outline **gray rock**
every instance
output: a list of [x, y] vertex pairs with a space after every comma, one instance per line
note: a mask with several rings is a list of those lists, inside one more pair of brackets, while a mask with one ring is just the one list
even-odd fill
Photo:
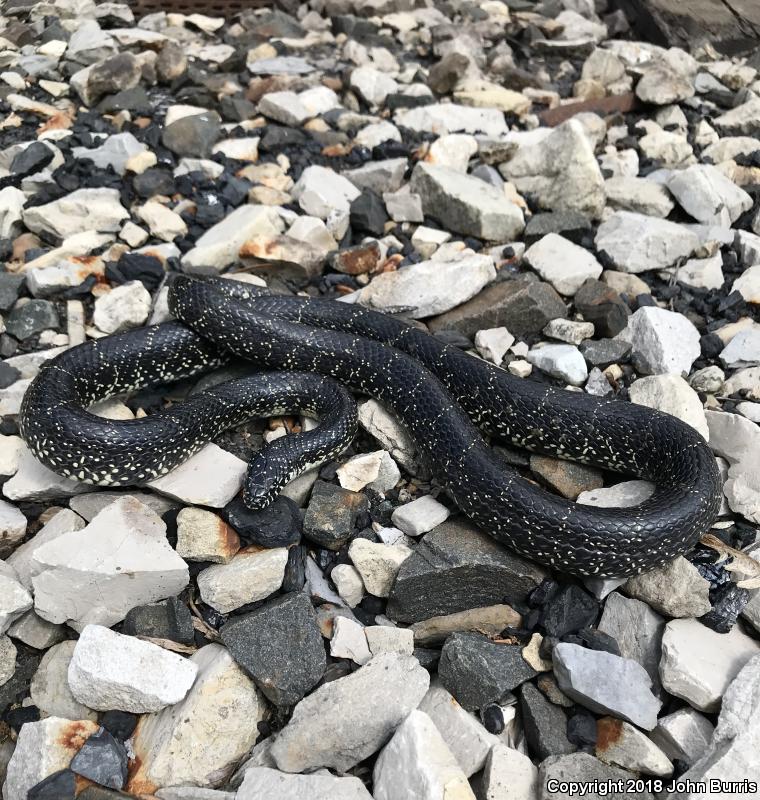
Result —
[[446, 641], [441, 653], [438, 674], [443, 685], [466, 710], [480, 709], [504, 699], [507, 693], [537, 674], [522, 656], [522, 648], [518, 645], [494, 644], [484, 634], [466, 633], [453, 633]]
[[5, 320], [5, 329], [9, 334], [22, 341], [45, 330], [58, 328], [60, 322], [55, 306], [49, 300], [33, 299], [26, 303], [15, 306]]
[[208, 111], [201, 114], [194, 114], [177, 119], [164, 127], [162, 133], [162, 144], [178, 156], [205, 158], [211, 154], [212, 148], [219, 138], [221, 131], [219, 115], [213, 111]]
[[760, 136], [760, 98], [751, 93], [748, 100], [740, 105], [736, 106], [713, 120], [713, 124], [723, 133], [729, 135], [743, 135], [756, 137]]
[[627, 211], [616, 211], [599, 226], [595, 238], [597, 251], [605, 253], [618, 270], [628, 273], [639, 273], [654, 269], [670, 267], [678, 260], [690, 256], [700, 243], [699, 236], [684, 226], [666, 220]]
[[327, 663], [315, 613], [307, 596], [293, 593], [270, 602], [250, 613], [236, 618], [225, 625], [221, 631], [222, 640], [238, 663], [253, 679], [262, 691], [276, 706], [291, 706], [298, 702], [322, 677]]
[[653, 217], [665, 218], [669, 215], [675, 205], [667, 189], [655, 181], [644, 178], [624, 176], [617, 176], [605, 180], [605, 189], [608, 206], [616, 210], [628, 211]]
[[705, 413], [710, 433], [710, 442], [711, 448], [715, 454], [724, 458], [731, 464], [752, 463], [760, 446], [760, 427], [741, 415], [720, 411], [706, 411]]
[[592, 147], [581, 124], [576, 120], [570, 120], [553, 129], [550, 134], [536, 143], [522, 145], [512, 159], [499, 166], [500, 172], [507, 179], [513, 181], [521, 193], [535, 196], [541, 209], [578, 211], [597, 219], [605, 206], [604, 181]]
[[688, 706], [659, 719], [657, 727], [650, 733], [650, 737], [654, 743], [658, 745], [671, 761], [679, 760], [690, 766], [700, 759], [707, 750], [712, 740], [714, 732], [714, 726], [706, 717], [694, 709]]
[[524, 733], [529, 746], [540, 760], [556, 755], [573, 753], [578, 747], [567, 739], [567, 718], [561, 707], [552, 702], [532, 683], [524, 683], [520, 690], [520, 706], [522, 714]]
[[504, 602], [522, 602], [530, 591], [540, 583], [546, 573], [542, 568], [518, 556], [496, 542], [474, 526], [462, 520], [449, 520], [426, 535], [408, 559], [401, 566], [389, 597], [387, 615], [393, 619], [404, 622], [414, 622], [469, 609]]
[[112, 167], [117, 174], [124, 175], [126, 171], [126, 165], [130, 158], [147, 150], [146, 146], [139, 141], [129, 132], [110, 136], [98, 147], [94, 148], [76, 147], [71, 150], [76, 159], [88, 159], [97, 167], [101, 169]]
[[650, 64], [645, 65], [643, 75], [636, 87], [636, 95], [645, 102], [663, 106], [692, 98], [695, 92], [693, 76], [682, 70], [677, 69], [671, 61], [663, 59], [656, 59]]
[[68, 669], [76, 643], [72, 641], [63, 641], [46, 651], [30, 684], [30, 698], [45, 716], [51, 716], [74, 720], [88, 719], [93, 721], [97, 720], [97, 713], [75, 699], [71, 692], [68, 682]]
[[597, 721], [597, 739], [595, 751], [597, 757], [604, 762], [647, 775], [665, 777], [673, 772], [673, 765], [663, 751], [648, 737], [636, 728], [628, 723], [612, 717], [604, 717]]
[[626, 788], [631, 778], [630, 772], [605, 764], [588, 753], [575, 753], [568, 755], [553, 756], [543, 761], [539, 767], [538, 783], [539, 787], [538, 800], [556, 800], [557, 792], [550, 787], [568, 785], [587, 787], [584, 792], [584, 797], [588, 800], [654, 800], [654, 795], [648, 791], [631, 791]]
[[245, 771], [243, 781], [234, 796], [235, 800], [260, 800], [260, 798], [277, 798], [277, 800], [301, 800], [305, 798], [312, 800], [373, 800], [371, 796], [359, 778], [351, 776], [339, 777], [327, 774], [294, 775], [265, 767], [251, 767]]
[[361, 537], [357, 537], [352, 542], [349, 548], [349, 557], [360, 574], [365, 588], [369, 593], [379, 597], [388, 597], [401, 566], [409, 557], [411, 553], [410, 549], [402, 542], [395, 544], [376, 543]]
[[390, 653], [379, 655], [352, 674], [323, 685], [297, 705], [290, 720], [270, 748], [278, 769], [288, 772], [304, 771], [324, 767], [344, 772], [380, 749], [398, 726], [421, 701], [429, 687], [429, 675], [413, 656]]
[[471, 338], [477, 331], [486, 328], [505, 327], [514, 335], [518, 337], [541, 331], [552, 319], [567, 317], [567, 308], [557, 292], [547, 283], [522, 279], [497, 282], [486, 288], [470, 300], [441, 315], [428, 320], [429, 327], [433, 332], [441, 330], [456, 330]]
[[657, 716], [661, 703], [651, 692], [651, 682], [645, 669], [637, 662], [605, 652], [590, 650], [574, 644], [560, 643], [553, 649], [554, 668], [558, 683], [563, 692], [592, 711], [612, 714], [647, 730], [653, 729], [657, 723]]
[[448, 229], [455, 232], [497, 242], [507, 242], [516, 238], [524, 228], [523, 212], [520, 208], [506, 199], [504, 192], [477, 179], [445, 166], [438, 166], [419, 161], [413, 172], [410, 184], [411, 191], [421, 196], [424, 213], [437, 219]]
[[707, 613], [711, 607], [709, 596], [710, 584], [690, 562], [681, 555], [673, 560], [652, 570], [629, 579], [623, 587], [626, 594], [644, 602], [664, 615], [671, 617], [698, 617]]
[[719, 357], [726, 367], [734, 369], [760, 365], [760, 327], [739, 331], [721, 352]]
[[[741, 795], [748, 779], [755, 780], [757, 773], [757, 755], [760, 750], [760, 729], [757, 723], [757, 717], [760, 710], [760, 655], [755, 655], [739, 672], [726, 690], [712, 741], [704, 755], [681, 777], [681, 781], [705, 781], [718, 780], [726, 782], [733, 781], [738, 788], [736, 794]], [[700, 791], [685, 790], [668, 794], [668, 800], [689, 800], [704, 796]]]
[[659, 665], [661, 654], [661, 642], [665, 624], [665, 620], [645, 603], [639, 600], [626, 598], [617, 592], [613, 592], [607, 597], [598, 629], [614, 638], [618, 643], [622, 657], [634, 660], [643, 666], [651, 679], [655, 694], [660, 690]]
[[663, 687], [671, 694], [685, 700], [693, 707], [703, 711], [712, 712], [719, 708], [721, 700], [729, 685], [749, 661], [760, 652], [760, 644], [742, 632], [738, 625], [734, 626], [728, 634], [721, 634], [703, 625], [697, 619], [676, 619], [667, 624], [663, 635], [660, 673]]
[[121, 789], [126, 781], [128, 768], [128, 757], [127, 752], [123, 744], [115, 739], [108, 731], [101, 727], [98, 731], [88, 738], [78, 752], [71, 761], [70, 768], [73, 772], [102, 786], [109, 787], [115, 789]]
[[632, 402], [662, 411], [678, 418], [695, 428], [706, 440], [710, 436], [702, 404], [695, 390], [679, 375], [666, 374], [641, 378], [633, 382], [629, 389], [629, 397]]
[[[392, 197], [396, 197], [395, 193], [401, 188], [408, 163], [406, 158], [395, 158], [378, 161], [371, 161], [358, 168], [345, 171], [341, 174], [347, 178], [359, 189], [370, 189], [383, 196], [387, 208], [389, 203], [385, 196], [386, 192]], [[405, 197], [412, 198], [411, 194], [407, 193]]]
[[694, 361], [701, 355], [699, 331], [686, 317], [678, 313], [652, 306], [645, 306], [637, 310], [629, 319], [628, 326], [617, 337], [631, 345], [633, 363], [639, 371], [645, 374], [655, 374], [669, 373], [679, 375], [688, 374]]
[[699, 222], [727, 227], [737, 220], [740, 215], [752, 207], [752, 197], [737, 186], [715, 167], [710, 165], [701, 164], [691, 166], [683, 170], [675, 171], [668, 181], [668, 188], [684, 209]]

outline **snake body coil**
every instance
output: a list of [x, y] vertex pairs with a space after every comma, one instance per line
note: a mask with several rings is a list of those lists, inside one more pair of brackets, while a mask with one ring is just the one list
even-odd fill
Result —
[[[35, 455], [57, 473], [108, 486], [144, 483], [172, 469], [220, 431], [251, 416], [300, 411], [317, 414], [322, 422], [314, 431], [278, 439], [253, 457], [243, 497], [252, 509], [266, 506], [288, 479], [310, 463], [339, 454], [353, 438], [357, 414], [350, 395], [329, 377], [355, 392], [372, 396], [394, 411], [408, 429], [426, 463], [462, 512], [488, 533], [525, 556], [568, 573], [605, 577], [633, 575], [689, 550], [713, 522], [719, 504], [720, 484], [716, 462], [702, 436], [676, 418], [635, 404], [612, 401], [518, 379], [393, 318], [360, 307], [326, 300], [276, 296], [234, 281], [204, 282], [178, 276], [170, 290], [170, 310], [181, 320], [89, 342], [66, 351], [43, 368], [28, 391], [21, 410], [20, 431]], [[657, 485], [652, 497], [632, 509], [608, 509], [579, 505], [544, 491], [505, 464], [484, 442], [478, 427], [514, 446], [648, 479]], [[274, 371], [224, 384], [141, 420], [115, 422], [94, 417], [85, 410], [93, 401], [130, 390], [197, 374], [222, 364], [232, 354]]]

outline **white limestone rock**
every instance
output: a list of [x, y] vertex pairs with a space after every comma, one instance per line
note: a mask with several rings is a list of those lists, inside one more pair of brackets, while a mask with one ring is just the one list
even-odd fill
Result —
[[595, 751], [597, 757], [604, 762], [635, 772], [662, 777], [672, 774], [673, 765], [662, 750], [648, 737], [632, 725], [624, 721], [610, 717], [604, 717], [597, 721], [597, 741]]
[[349, 546], [349, 557], [361, 576], [365, 587], [368, 592], [378, 597], [388, 597], [391, 587], [401, 565], [412, 554], [412, 550], [403, 545], [390, 545], [375, 543], [363, 538], [355, 538]]
[[286, 772], [303, 772], [325, 767], [344, 772], [380, 749], [400, 723], [418, 706], [429, 686], [429, 675], [413, 656], [389, 653], [376, 656], [358, 670], [345, 677], [324, 684], [297, 704], [288, 723], [272, 744], [271, 755], [278, 768]]
[[[684, 781], [706, 781], [709, 787], [711, 780], [734, 782], [740, 787], [747, 786], [743, 782], [757, 775], [757, 755], [760, 750], [760, 728], [756, 722], [760, 711], [760, 656], [756, 655], [747, 662], [732, 681], [725, 692], [720, 713], [711, 744], [702, 757], [680, 779]], [[704, 794], [698, 791], [669, 794], [668, 800], [695, 800]], [[737, 796], [744, 793], [741, 788], [736, 791]]]
[[78, 630], [90, 623], [112, 625], [122, 620], [131, 608], [180, 594], [190, 580], [187, 566], [166, 541], [166, 525], [156, 514], [134, 498], [127, 497], [112, 504], [94, 518], [86, 528], [62, 533], [34, 548], [29, 566], [35, 599], [35, 610], [43, 618], [54, 623], [67, 622]]
[[396, 124], [416, 131], [434, 133], [440, 135], [455, 133], [481, 134], [491, 139], [499, 139], [509, 131], [503, 112], [495, 108], [474, 108], [453, 103], [440, 103], [407, 109], [401, 109], [394, 114], [394, 120]]
[[705, 258], [690, 259], [680, 266], [671, 270], [675, 274], [676, 280], [680, 283], [693, 288], [710, 289], [721, 289], [725, 280], [722, 269], [722, 258], [720, 252], [712, 256]]
[[699, 236], [687, 227], [662, 219], [628, 211], [616, 211], [599, 226], [595, 237], [596, 251], [604, 251], [617, 270], [627, 273], [639, 273], [654, 269], [670, 267], [680, 259], [689, 257], [700, 244]]
[[104, 169], [111, 166], [118, 175], [124, 175], [127, 170], [127, 162], [136, 155], [147, 151], [146, 145], [138, 141], [133, 134], [127, 132], [109, 136], [97, 147], [92, 148], [78, 147], [72, 148], [72, 153], [75, 159], [89, 159], [97, 168]]
[[394, 525], [409, 536], [416, 537], [431, 530], [445, 521], [450, 515], [450, 510], [430, 495], [426, 495], [396, 508], [391, 516], [391, 520]]
[[498, 738], [487, 731], [475, 715], [465, 710], [447, 690], [435, 679], [418, 707], [420, 711], [428, 715], [464, 773], [468, 778], [483, 768], [493, 748], [499, 744]]
[[30, 683], [30, 696], [35, 705], [39, 708], [43, 716], [57, 717], [72, 720], [97, 720], [97, 712], [75, 699], [68, 684], [68, 670], [76, 645], [76, 641], [62, 641], [45, 652]]
[[371, 453], [353, 456], [338, 468], [337, 475], [341, 486], [352, 491], [359, 491], [368, 486], [383, 494], [396, 486], [401, 476], [399, 469], [390, 454], [385, 449]]
[[300, 98], [298, 94], [292, 91], [280, 91], [278, 92], [270, 92], [264, 95], [259, 102], [259, 112], [268, 118], [289, 126], [297, 127], [314, 115], [310, 111]]
[[386, 97], [397, 92], [399, 87], [395, 80], [383, 72], [370, 66], [361, 66], [354, 69], [350, 74], [349, 85], [372, 107], [379, 107], [384, 105]]
[[752, 207], [752, 198], [724, 175], [720, 170], [713, 166], [704, 163], [673, 172], [667, 184], [668, 188], [684, 209], [699, 222], [729, 227], [743, 213]]
[[709, 583], [694, 565], [681, 555], [674, 559], [653, 569], [630, 578], [624, 586], [624, 590], [628, 595], [644, 602], [661, 613], [671, 617], [698, 617], [707, 613], [711, 607], [709, 596]]
[[728, 368], [735, 369], [760, 365], [760, 326], [740, 331], [736, 336], [735, 335], [721, 352], [719, 356], [724, 365]]
[[378, 441], [383, 448], [389, 451], [392, 457], [408, 471], [412, 474], [416, 474], [417, 468], [417, 458], [416, 447], [408, 432], [399, 421], [377, 401], [373, 399], [368, 399], [358, 404], [358, 412], [359, 424]]
[[121, 204], [118, 189], [100, 188], [84, 188], [75, 191], [59, 199], [43, 205], [27, 208], [23, 213], [24, 223], [28, 229], [36, 233], [45, 233], [61, 239], [87, 231], [118, 232], [122, 226], [122, 222], [130, 216], [128, 212]]
[[20, 729], [15, 750], [8, 764], [2, 792], [4, 800], [25, 800], [30, 789], [45, 778], [60, 770], [67, 769], [71, 761], [89, 737], [98, 731], [99, 727], [96, 723], [86, 720], [73, 721], [56, 717], [49, 717], [42, 720], [25, 723]]
[[411, 794], [423, 800], [434, 800], [445, 797], [460, 798], [464, 800], [476, 800], [464, 774], [431, 719], [422, 711], [414, 709], [397, 729], [392, 738], [379, 755], [373, 770], [373, 795], [376, 800], [394, 800], [401, 796]]
[[339, 212], [348, 213], [351, 202], [359, 196], [360, 192], [351, 181], [328, 168], [316, 165], [311, 165], [304, 170], [291, 192], [292, 196], [298, 201], [300, 206], [306, 214], [326, 220], [332, 212]]
[[83, 483], [58, 475], [39, 462], [32, 454], [26, 445], [22, 445], [18, 459], [18, 468], [14, 475], [3, 486], [3, 494], [11, 501], [42, 501], [68, 497], [80, 493], [90, 491], [91, 487]]
[[525, 252], [523, 258], [542, 278], [550, 283], [560, 294], [571, 296], [575, 294], [583, 283], [589, 279], [598, 279], [602, 272], [602, 266], [589, 251], [555, 233], [549, 233], [530, 246]]
[[27, 521], [23, 513], [14, 505], [0, 499], [0, 555], [7, 556], [14, 550], [16, 545], [23, 539], [26, 533]]
[[503, 744], [496, 744], [491, 750], [487, 759], [482, 778], [482, 800], [535, 800], [538, 796], [538, 769], [528, 757], [521, 752]]
[[153, 236], [166, 242], [171, 242], [178, 237], [183, 236], [187, 233], [187, 226], [181, 216], [158, 201], [149, 200], [136, 210], [136, 214], [148, 227]]
[[497, 327], [499, 328], [483, 329], [476, 332], [475, 339], [476, 348], [482, 357], [497, 365], [500, 365], [509, 349], [515, 343], [515, 337], [508, 331], [506, 327]]
[[26, 203], [27, 198], [23, 191], [13, 186], [7, 186], [0, 190], [0, 237], [5, 238], [13, 238], [13, 235], [19, 232], [23, 216], [23, 209]]
[[209, 644], [199, 650], [186, 662], [197, 668], [197, 676], [189, 692], [180, 702], [142, 718], [132, 741], [132, 746], [139, 766], [130, 783], [130, 788], [148, 790], [152, 787], [185, 784], [200, 787], [218, 787], [225, 783], [236, 766], [255, 743], [258, 736], [257, 723], [265, 717], [266, 704], [253, 682], [235, 662], [227, 649], [218, 644]]
[[358, 293], [358, 302], [381, 311], [396, 308], [408, 308], [410, 316], [419, 319], [443, 313], [471, 299], [497, 276], [491, 256], [477, 254], [455, 261], [426, 261], [411, 265], [396, 271], [379, 274]]
[[362, 578], [357, 569], [350, 564], [338, 564], [331, 570], [330, 577], [338, 591], [339, 596], [351, 609], [360, 603], [364, 595], [364, 586]]
[[694, 361], [701, 356], [700, 335], [694, 324], [682, 314], [653, 306], [646, 306], [638, 309], [629, 319], [627, 327], [615, 337], [631, 343], [633, 363], [640, 372], [649, 375], [659, 375], [665, 373], [677, 375], [688, 374]]
[[330, 641], [330, 653], [333, 657], [349, 659], [360, 665], [366, 664], [372, 658], [363, 626], [348, 617], [338, 616], [334, 619], [332, 637]]
[[6, 477], [14, 475], [18, 469], [19, 459], [24, 443], [21, 437], [13, 435], [0, 435], [0, 476]]
[[547, 344], [531, 350], [527, 355], [528, 362], [550, 375], [575, 386], [581, 386], [588, 377], [588, 370], [585, 360], [577, 347], [567, 344]]
[[91, 708], [98, 710], [120, 710], [140, 714], [158, 711], [181, 701], [190, 689], [198, 672], [196, 663], [149, 642], [120, 634], [100, 625], [87, 625], [82, 631], [74, 649], [68, 670], [69, 687], [75, 699]]
[[714, 726], [705, 716], [688, 706], [659, 719], [657, 727], [651, 732], [650, 737], [660, 748], [671, 761], [679, 760], [684, 762], [688, 765], [693, 765], [706, 751], [710, 745], [714, 731]]
[[718, 710], [721, 700], [729, 685], [748, 662], [760, 652], [760, 644], [742, 632], [737, 624], [726, 634], [717, 633], [694, 619], [677, 619], [667, 623], [662, 642], [662, 659], [660, 665], [660, 673], [663, 687], [671, 694], [685, 700], [693, 707], [702, 711], [712, 712]]
[[197, 580], [200, 594], [205, 603], [225, 614], [250, 603], [263, 599], [279, 589], [282, 584], [288, 557], [288, 551], [285, 547], [268, 549], [250, 547], [238, 552], [229, 563], [210, 566], [199, 573]]
[[147, 320], [151, 307], [151, 296], [141, 281], [134, 280], [115, 287], [109, 292], [97, 298], [94, 305], [93, 322], [99, 330], [109, 334], [118, 332], [143, 325]]
[[381, 653], [395, 653], [412, 655], [414, 648], [414, 632], [409, 628], [402, 628], [389, 625], [375, 625], [366, 627], [364, 631], [371, 654], [375, 656]]
[[192, 274], [219, 274], [223, 269], [236, 261], [241, 247], [250, 239], [257, 235], [277, 236], [283, 229], [283, 222], [275, 209], [268, 206], [248, 204], [240, 206], [203, 234], [195, 243], [195, 247], [182, 257], [183, 271]]
[[454, 232], [496, 242], [506, 242], [514, 240], [524, 229], [523, 209], [508, 200], [501, 189], [490, 185], [475, 177], [464, 174], [452, 168], [419, 161], [413, 172], [410, 184], [411, 191], [421, 197], [424, 212], [438, 219], [444, 227]]
[[752, 464], [760, 451], [760, 426], [741, 415], [723, 411], [717, 411], [707, 410], [705, 414], [710, 434], [710, 446], [715, 454], [724, 458], [731, 464]]
[[235, 796], [235, 800], [261, 800], [261, 798], [277, 798], [277, 800], [335, 800], [374, 800], [360, 779], [352, 776], [337, 777], [326, 772], [304, 775], [294, 775], [266, 767], [253, 766], [245, 771], [243, 781]]
[[600, 218], [605, 205], [604, 181], [591, 144], [580, 122], [572, 119], [553, 129], [550, 134], [536, 142], [521, 145], [513, 158], [498, 167], [504, 178], [513, 182], [520, 193], [534, 195], [542, 208], [555, 211], [578, 211], [594, 218]]
[[551, 320], [543, 330], [543, 334], [551, 338], [559, 340], [569, 344], [578, 346], [586, 339], [593, 337], [595, 330], [593, 323], [558, 318]]
[[221, 564], [229, 563], [241, 547], [238, 534], [216, 514], [205, 509], [190, 507], [184, 507], [177, 515], [177, 540], [176, 551], [183, 559]]
[[0, 562], [0, 635], [6, 633], [13, 623], [33, 607], [33, 600], [30, 594], [18, 580], [15, 571], [12, 566], [4, 562]]
[[247, 470], [246, 462], [213, 443], [207, 443], [199, 451], [166, 475], [151, 481], [146, 485], [159, 492], [185, 504], [222, 508], [237, 494], [241, 487]]
[[608, 206], [615, 210], [629, 211], [653, 217], [666, 218], [676, 205], [666, 187], [652, 180], [637, 177], [625, 176], [616, 176], [605, 180], [605, 189]]
[[450, 134], [439, 137], [431, 144], [425, 159], [427, 163], [449, 168], [461, 173], [467, 173], [470, 160], [478, 151], [478, 142], [474, 136], [467, 134]]
[[665, 374], [641, 378], [633, 382], [629, 389], [629, 395], [632, 402], [662, 411], [678, 418], [695, 428], [705, 439], [709, 439], [709, 431], [702, 404], [693, 388], [680, 375]]

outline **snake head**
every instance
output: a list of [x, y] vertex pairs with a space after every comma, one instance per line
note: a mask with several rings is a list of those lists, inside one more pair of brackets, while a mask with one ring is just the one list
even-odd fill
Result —
[[243, 494], [243, 502], [249, 509], [257, 511], [265, 509], [274, 502], [288, 481], [289, 476], [277, 460], [268, 458], [264, 451], [259, 451], [251, 460], [246, 477]]

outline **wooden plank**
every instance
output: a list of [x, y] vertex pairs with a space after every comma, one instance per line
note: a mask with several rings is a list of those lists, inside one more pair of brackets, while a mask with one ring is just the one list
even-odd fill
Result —
[[618, 5], [625, 11], [635, 30], [644, 38], [665, 46], [678, 46], [686, 49], [709, 40], [719, 50], [726, 53], [742, 53], [756, 48], [760, 42], [760, 2], [756, 0], [674, 0], [618, 0]]

